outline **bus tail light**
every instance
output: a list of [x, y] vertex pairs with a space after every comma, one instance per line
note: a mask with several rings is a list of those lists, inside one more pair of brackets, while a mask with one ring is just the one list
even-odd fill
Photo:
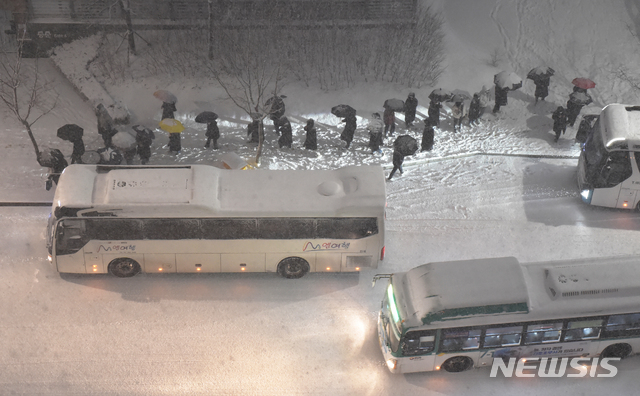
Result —
[[386, 246], [382, 246], [384, 247], [381, 250], [380, 255], [380, 259], [381, 261], [384, 260]]
[[628, 206], [628, 201], [624, 201], [622, 206], [625, 208], [629, 207]]
[[440, 366], [436, 366], [435, 369], [436, 371], [440, 370]]

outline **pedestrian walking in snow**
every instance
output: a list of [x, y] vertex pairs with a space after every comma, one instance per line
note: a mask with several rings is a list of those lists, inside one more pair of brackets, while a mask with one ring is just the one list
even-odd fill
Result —
[[433, 99], [432, 99], [429, 106], [428, 111], [429, 123], [433, 126], [439, 126], [440, 118], [440, 109], [443, 105], [441, 103]]
[[210, 147], [211, 142], [213, 142], [213, 149], [216, 150], [218, 149], [218, 145], [217, 141], [220, 136], [220, 132], [216, 120], [212, 120], [207, 123], [207, 128], [205, 134], [207, 138], [206, 142], [204, 147], [206, 148]]
[[403, 165], [404, 158], [405, 156], [396, 148], [394, 148], [393, 157], [392, 162], [394, 167], [393, 168], [387, 180], [391, 180], [396, 171], [399, 171], [401, 175], [403, 174], [402, 163]]
[[454, 104], [451, 108], [452, 112], [453, 124], [454, 134], [458, 129], [457, 127], [461, 128], [462, 118], [463, 120], [464, 109], [464, 105], [462, 101], [459, 101], [454, 103]]
[[533, 80], [536, 87], [534, 95], [535, 95], [535, 102], [536, 104], [540, 98], [543, 102], [548, 95], [548, 88], [550, 84], [550, 76], [546, 75], [545, 76], [541, 76]]
[[58, 184], [59, 178], [61, 173], [68, 165], [68, 164], [62, 152], [57, 149], [47, 149], [38, 153], [37, 158], [38, 163], [41, 165], [49, 168], [49, 174], [47, 179], [45, 182], [45, 188], [48, 192], [52, 187], [53, 183]]
[[387, 107], [386, 106], [383, 114], [384, 128], [384, 133], [385, 137], [388, 136], [392, 136], [395, 131], [395, 113], [391, 108]]
[[162, 119], [166, 119], [169, 118], [174, 119], [174, 112], [178, 110], [177, 109], [175, 105], [175, 103], [167, 102], [163, 102], [162, 107], [161, 105], [162, 113]]
[[152, 140], [156, 138], [152, 130], [143, 127], [139, 125], [135, 125], [132, 127], [136, 134], [135, 138], [136, 142], [136, 151], [140, 158], [142, 165], [147, 164], [150, 160]]
[[345, 123], [344, 131], [341, 134], [340, 139], [346, 142], [346, 148], [348, 149], [353, 139], [357, 124], [357, 120], [355, 114], [356, 113], [351, 113], [341, 121]]
[[82, 164], [83, 162], [81, 157], [85, 152], [85, 146], [83, 141], [81, 137], [72, 141], [73, 145], [73, 151], [71, 155], [71, 164], [78, 163], [78, 164]]
[[552, 118], [554, 122], [553, 126], [553, 130], [556, 135], [554, 142], [558, 142], [560, 135], [565, 133], [567, 125], [568, 119], [565, 110], [562, 106], [559, 106], [552, 115]]
[[304, 148], [310, 150], [317, 150], [317, 133], [316, 129], [314, 125], [314, 119], [308, 119], [306, 125], [304, 129], [306, 132], [306, 136], [304, 144]]
[[248, 143], [259, 143], [259, 139], [260, 127], [262, 122], [260, 118], [262, 117], [255, 117], [254, 116], [252, 122], [248, 125], [247, 132], [247, 136], [250, 136], [250, 141], [249, 139]]
[[111, 117], [102, 103], [97, 105], [95, 112], [97, 118], [98, 126], [98, 132], [101, 136], [103, 140], [105, 147], [110, 147], [113, 145], [111, 140], [113, 136], [117, 131], [114, 127], [113, 121]]
[[501, 106], [503, 106], [507, 105], [508, 101], [508, 97], [507, 96], [509, 89], [508, 87], [501, 88], [500, 86], [496, 85], [495, 88], [495, 104], [493, 109], [493, 113], [497, 113], [499, 110]]
[[169, 152], [177, 155], [181, 150], [181, 133], [169, 133], [169, 141], [168, 145], [169, 149]]
[[570, 96], [567, 102], [566, 107], [567, 116], [569, 125], [573, 126], [583, 106], [590, 104], [592, 100], [591, 96], [586, 92], [586, 89], [582, 89], [578, 87], [574, 87], [574, 92]]
[[286, 147], [291, 149], [292, 141], [292, 127], [287, 117], [283, 115], [278, 121], [278, 125], [281, 133], [278, 142], [280, 148]]
[[434, 142], [434, 133], [435, 135], [434, 127], [430, 123], [428, 119], [425, 120], [421, 144], [421, 151], [428, 151], [432, 150]]
[[285, 111], [285, 104], [283, 100], [287, 96], [274, 94], [274, 96], [270, 98], [265, 102], [265, 106], [269, 106], [269, 116], [272, 121], [275, 128], [277, 134], [280, 135], [280, 132], [278, 126], [278, 122], [283, 115], [284, 117]]
[[415, 93], [411, 92], [408, 96], [404, 103], [404, 107], [405, 121], [406, 127], [408, 128], [412, 126], [415, 119], [416, 111], [418, 105], [418, 101], [415, 96]]
[[475, 125], [477, 123], [480, 116], [481, 115], [480, 110], [480, 97], [478, 93], [475, 93], [470, 103], [468, 115], [469, 122], [469, 126]]
[[379, 113], [373, 113], [372, 117], [367, 128], [370, 138], [368, 146], [372, 151], [372, 155], [377, 152], [381, 154], [382, 152], [380, 147], [383, 143], [384, 124]]

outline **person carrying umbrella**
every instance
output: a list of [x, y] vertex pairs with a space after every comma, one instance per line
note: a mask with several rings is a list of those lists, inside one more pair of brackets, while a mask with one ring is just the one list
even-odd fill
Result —
[[341, 134], [340, 139], [346, 141], [346, 149], [348, 149], [353, 139], [357, 124], [357, 121], [355, 112], [351, 112], [342, 120], [345, 124], [344, 130]]
[[181, 132], [185, 129], [183, 125], [177, 120], [171, 118], [167, 118], [162, 120], [159, 124], [160, 128], [169, 133], [169, 153], [178, 154], [181, 150]]
[[413, 155], [418, 149], [417, 141], [412, 137], [408, 135], [402, 135], [395, 139], [393, 144], [394, 148], [393, 157], [392, 162], [394, 166], [387, 180], [391, 180], [396, 171], [400, 171], [400, 174], [403, 174], [402, 164], [405, 156], [409, 155]]
[[85, 152], [85, 147], [84, 143], [82, 139], [83, 135], [83, 128], [75, 124], [67, 124], [57, 129], [57, 136], [62, 139], [71, 142], [73, 145], [73, 151], [71, 157], [71, 164], [77, 163], [82, 165], [82, 156]]
[[372, 119], [369, 123], [367, 128], [370, 138], [368, 146], [372, 151], [372, 155], [377, 152], [381, 154], [382, 152], [380, 147], [383, 143], [383, 135], [384, 125], [381, 119], [380, 114], [376, 112], [372, 114]]
[[283, 100], [287, 96], [282, 95], [278, 95], [274, 93], [274, 96], [270, 98], [265, 102], [265, 107], [270, 105], [269, 116], [272, 121], [275, 128], [277, 134], [280, 135], [280, 132], [278, 123], [280, 119], [285, 113], [285, 104]]
[[453, 125], [454, 133], [457, 132], [457, 127], [461, 127], [462, 120], [464, 111], [464, 105], [463, 101], [459, 98], [455, 98], [455, 102], [453, 106], [451, 107], [453, 120]]
[[585, 90], [581, 90], [577, 86], [578, 90], [574, 90], [570, 96], [567, 102], [566, 107], [567, 117], [567, 121], [570, 126], [574, 126], [574, 124], [583, 106], [590, 104], [592, 100], [591, 96]]
[[532, 80], [536, 87], [534, 95], [535, 97], [535, 103], [537, 103], [540, 98], [543, 102], [548, 95], [548, 89], [550, 82], [550, 78], [555, 72], [553, 69], [547, 66], [539, 66], [529, 71], [527, 78]]
[[152, 141], [155, 137], [153, 131], [149, 129], [139, 125], [134, 125], [132, 128], [136, 133], [135, 139], [136, 143], [136, 151], [140, 158], [142, 166], [148, 163], [150, 159], [151, 151], [151, 147]]
[[283, 115], [278, 120], [278, 126], [279, 124], [281, 134], [278, 140], [279, 147], [282, 148], [284, 147], [291, 148], [292, 142], [292, 128], [290, 123], [287, 117]]
[[97, 105], [95, 112], [97, 119], [97, 124], [98, 132], [101, 136], [103, 140], [105, 147], [112, 147], [112, 142], [111, 140], [113, 136], [118, 131], [114, 128], [114, 124], [113, 120], [106, 109], [102, 103]]
[[434, 135], [435, 133], [434, 128], [431, 124], [429, 119], [424, 119], [424, 126], [421, 144], [421, 152], [428, 151], [432, 150], [434, 142]]
[[308, 119], [305, 127], [303, 128], [306, 132], [306, 136], [304, 144], [304, 148], [310, 150], [317, 150], [317, 133], [316, 129], [314, 125], [314, 119]]
[[418, 101], [415, 96], [415, 92], [410, 92], [407, 98], [404, 103], [405, 125], [406, 123], [407, 128], [411, 127], [415, 119], [416, 111], [418, 105]]
[[565, 133], [567, 124], [567, 115], [564, 108], [561, 106], [559, 106], [552, 115], [552, 118], [554, 122], [553, 126], [553, 130], [556, 135], [554, 142], [558, 142], [560, 135]]
[[178, 110], [177, 109], [174, 102], [165, 102], [161, 105], [162, 113], [162, 119], [168, 119], [166, 118], [175, 119], [174, 112]]
[[495, 89], [495, 104], [493, 109], [493, 113], [497, 113], [499, 110], [501, 106], [503, 106], [507, 105], [508, 101], [508, 97], [507, 96], [509, 89], [508, 87], [501, 87], [496, 84]]
[[384, 111], [383, 115], [384, 127], [384, 134], [386, 137], [388, 132], [389, 136], [392, 136], [395, 131], [395, 114], [394, 110], [387, 106]]
[[57, 185], [61, 173], [68, 165], [61, 151], [57, 149], [46, 149], [38, 153], [37, 160], [40, 165], [50, 168], [49, 171], [49, 175], [45, 183], [46, 190], [49, 191], [54, 183]]
[[81, 164], [83, 163], [82, 158], [82, 156], [85, 152], [85, 145], [81, 137], [77, 139], [72, 141], [73, 145], [73, 150], [71, 156], [71, 164], [78, 163], [76, 164]]

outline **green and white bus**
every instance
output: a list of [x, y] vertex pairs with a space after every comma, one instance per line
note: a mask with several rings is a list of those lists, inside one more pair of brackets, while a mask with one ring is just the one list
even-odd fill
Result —
[[138, 273], [181, 272], [277, 272], [288, 278], [298, 278], [309, 272], [354, 272], [366, 268], [376, 268], [384, 256], [385, 178], [380, 166], [355, 166], [332, 170], [225, 170], [205, 165], [167, 166], [127, 166], [71, 165], [64, 170], [57, 185], [48, 230], [49, 259], [60, 273], [110, 273], [119, 277], [129, 277]]
[[588, 134], [585, 142], [582, 146], [578, 164], [577, 180], [583, 202], [593, 205], [624, 209], [640, 209], [640, 142], [640, 106], [636, 105], [610, 104], [604, 108]]
[[458, 372], [474, 367], [491, 366], [494, 358], [587, 357], [623, 358], [640, 350], [640, 258], [634, 257], [578, 260], [521, 264], [513, 257], [429, 263], [401, 273], [377, 275], [373, 279], [389, 278], [378, 320], [379, 341], [386, 364], [392, 373], [406, 373], [439, 370]]

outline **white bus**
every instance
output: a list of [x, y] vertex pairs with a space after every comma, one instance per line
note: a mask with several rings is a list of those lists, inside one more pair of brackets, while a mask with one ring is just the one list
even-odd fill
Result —
[[335, 170], [252, 170], [224, 170], [205, 165], [167, 166], [128, 166], [72, 165], [64, 170], [57, 185], [48, 230], [50, 259], [60, 273], [110, 273], [119, 277], [129, 277], [138, 273], [181, 272], [277, 272], [288, 278], [298, 278], [309, 272], [354, 272], [366, 268], [375, 268], [384, 257], [385, 177], [380, 166], [353, 166]]
[[640, 188], [640, 106], [635, 106], [619, 104], [610, 104], [603, 109], [582, 147], [579, 159], [577, 176], [582, 202], [593, 205], [626, 209], [640, 209], [640, 196], [638, 192]]
[[640, 350], [640, 257], [596, 259], [520, 264], [514, 257], [429, 263], [402, 273], [375, 276], [373, 281], [384, 277], [389, 279], [378, 320], [379, 341], [386, 364], [392, 373], [406, 373], [439, 370], [458, 372], [474, 367], [491, 366], [494, 358], [585, 357], [610, 357], [623, 358]]

